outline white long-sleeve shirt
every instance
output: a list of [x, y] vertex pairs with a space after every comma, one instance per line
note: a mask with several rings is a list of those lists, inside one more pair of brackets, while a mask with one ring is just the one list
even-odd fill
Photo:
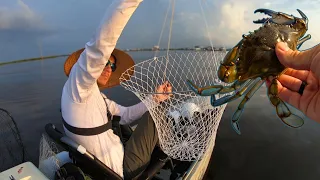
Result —
[[[147, 110], [146, 106], [141, 102], [135, 105], [128, 107], [121, 106], [107, 98], [105, 102], [97, 84], [97, 80], [101, 74], [108, 60], [116, 45], [118, 39], [122, 31], [133, 13], [143, 0], [114, 0], [108, 9], [97, 30], [91, 40], [85, 44], [85, 49], [73, 67], [65, 84], [62, 91], [61, 106], [62, 116], [67, 123], [72, 126], [82, 128], [91, 128], [100, 126], [108, 122], [106, 103], [111, 114], [121, 116], [120, 124], [129, 124], [143, 115]], [[98, 135], [88, 136], [75, 135], [64, 128], [66, 135], [85, 147], [88, 151], [92, 153], [101, 161], [110, 168], [123, 177], [123, 162], [124, 152], [122, 143], [118, 136], [114, 134], [112, 129]]]

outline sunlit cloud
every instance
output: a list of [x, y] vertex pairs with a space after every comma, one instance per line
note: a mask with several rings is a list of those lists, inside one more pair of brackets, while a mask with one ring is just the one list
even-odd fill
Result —
[[[207, 44], [211, 38], [213, 45], [228, 47], [231, 47], [241, 40], [242, 34], [248, 34], [250, 30], [251, 32], [258, 28], [261, 24], [257, 25], [252, 22], [254, 20], [260, 19], [266, 15], [258, 13], [254, 14], [254, 10], [261, 8], [268, 8], [275, 11], [279, 11], [300, 17], [300, 15], [295, 9], [300, 9], [309, 17], [309, 29], [307, 33], [312, 34], [312, 39], [306, 42], [300, 49], [307, 49], [319, 43], [320, 39], [319, 31], [320, 33], [320, 25], [318, 21], [320, 17], [320, 0], [311, 0], [286, 2], [272, 1], [265, 2], [261, 0], [244, 0], [240, 1], [236, 0], [227, 0], [225, 1], [208, 1], [203, 4], [205, 11], [205, 17], [201, 16], [201, 12], [182, 12], [184, 19], [178, 19], [184, 23], [183, 27], [187, 28], [183, 31], [188, 32], [188, 35], [192, 34], [197, 37], [203, 43]], [[208, 27], [207, 28], [203, 20], [206, 19]], [[197, 13], [197, 16], [193, 15]]]
[[45, 25], [42, 20], [41, 16], [38, 15], [27, 6], [22, 0], [18, 0], [15, 7], [13, 8], [4, 7], [0, 7], [0, 30], [14, 30], [18, 29], [31, 30], [35, 30], [44, 29]]
[[[94, 32], [102, 17], [111, 1], [96, 0], [91, 2], [87, 1], [68, 1], [58, 4], [53, 0], [39, 1], [23, 0], [1, 0], [0, 5], [0, 52], [5, 59], [15, 59], [26, 56], [31, 57], [39, 55], [39, 46], [42, 45], [43, 54], [67, 53], [77, 48], [84, 46]], [[309, 48], [319, 43], [320, 39], [320, 23], [318, 23], [320, 18], [320, 0], [284, 0], [282, 1], [270, 0], [265, 1], [259, 0], [175, 0], [175, 6], [170, 47], [193, 47], [197, 45], [201, 45], [206, 46], [211, 44], [217, 47], [224, 47], [231, 48], [241, 40], [243, 34], [247, 34], [261, 26], [251, 22], [266, 16], [260, 13], [254, 14], [254, 10], [261, 8], [266, 8], [291, 14], [298, 16], [297, 8], [301, 9], [309, 18], [309, 29], [307, 33], [311, 34], [312, 38], [303, 45], [301, 49]], [[117, 47], [122, 49], [131, 48], [150, 48], [157, 44], [159, 40], [166, 11], [172, 0], [144, 0], [138, 8], [125, 28], [118, 42]], [[170, 10], [161, 38], [160, 47], [165, 48], [168, 44], [171, 15]], [[16, 49], [21, 49], [25, 49], [25, 53], [14, 53]]]

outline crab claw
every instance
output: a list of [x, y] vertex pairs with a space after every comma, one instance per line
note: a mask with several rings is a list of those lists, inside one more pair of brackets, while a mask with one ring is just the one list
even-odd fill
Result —
[[257, 23], [262, 23], [262, 24], [268, 21], [270, 18], [265, 18], [261, 19], [253, 21], [253, 22], [259, 24]]
[[308, 24], [308, 18], [307, 17], [301, 10], [297, 9], [297, 11], [298, 11], [302, 18], [305, 22], [305, 24]]
[[[261, 9], [257, 9], [253, 12], [255, 13], [260, 12], [258, 13], [263, 13], [273, 17], [274, 16], [278, 13], [276, 12], [268, 9], [264, 9], [260, 8]], [[262, 19], [261, 19], [253, 21], [255, 23], [263, 23], [267, 22], [270, 18], [264, 18]]]
[[308, 18], [307, 17], [301, 10], [297, 9], [297, 10], [301, 16], [305, 21], [308, 21]]
[[257, 9], [253, 12], [255, 13], [260, 12], [258, 13], [262, 13], [272, 16], [277, 15], [277, 12], [273, 11], [274, 10], [260, 8], [258, 9]]
[[267, 15], [272, 16], [269, 18], [264, 18], [260, 20], [252, 21], [255, 23], [261, 23], [270, 22], [278, 24], [289, 25], [295, 23], [295, 18], [291, 15], [286, 14], [281, 12], [276, 12], [272, 10], [268, 9], [263, 9], [262, 8], [255, 10], [254, 13], [258, 13], [257, 12], [266, 14]]

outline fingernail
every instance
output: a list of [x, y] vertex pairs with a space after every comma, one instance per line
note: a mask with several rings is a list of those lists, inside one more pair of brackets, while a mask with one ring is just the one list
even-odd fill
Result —
[[289, 50], [289, 48], [286, 43], [282, 42], [281, 41], [278, 45], [279, 50], [284, 51], [285, 52]]

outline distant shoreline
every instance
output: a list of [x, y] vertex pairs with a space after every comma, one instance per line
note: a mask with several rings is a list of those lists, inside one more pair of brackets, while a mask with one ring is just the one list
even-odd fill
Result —
[[65, 57], [70, 55], [57, 55], [55, 56], [46, 56], [34, 58], [23, 59], [17, 60], [6, 62], [0, 62], [0, 66], [11, 64], [26, 62], [41, 60], [50, 59], [61, 57]]
[[[69, 56], [69, 54], [65, 54], [65, 55], [45, 56], [41, 57], [31, 58], [16, 60], [5, 62], [0, 62], [0, 66], [12, 64], [19, 63], [34, 61], [50, 59], [61, 57], [65, 57]], [[160, 51], [167, 51], [167, 49], [161, 49], [157, 50], [149, 49], [127, 49], [122, 51], [129, 52], [136, 52], [151, 51], [155, 51], [153, 52]], [[192, 49], [178, 48], [176, 49], [171, 49], [168, 51], [213, 51], [211, 50], [207, 50], [203, 49], [199, 50]], [[220, 50], [213, 50], [216, 51], [222, 51]]]

